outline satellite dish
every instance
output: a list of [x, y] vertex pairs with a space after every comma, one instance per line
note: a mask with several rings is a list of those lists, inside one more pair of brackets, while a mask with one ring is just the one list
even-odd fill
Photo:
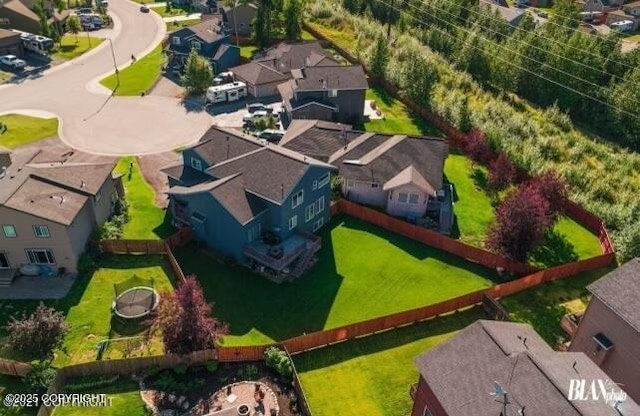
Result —
[[493, 388], [493, 392], [490, 393], [490, 395], [495, 397], [501, 401], [505, 401], [506, 400], [507, 392], [497, 381], [494, 381]]

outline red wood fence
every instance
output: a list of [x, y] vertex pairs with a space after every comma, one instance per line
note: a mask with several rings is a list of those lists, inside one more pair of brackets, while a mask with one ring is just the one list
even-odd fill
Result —
[[0, 374], [4, 374], [12, 376], [20, 377], [24, 377], [32, 368], [31, 364], [7, 359], [0, 358]]

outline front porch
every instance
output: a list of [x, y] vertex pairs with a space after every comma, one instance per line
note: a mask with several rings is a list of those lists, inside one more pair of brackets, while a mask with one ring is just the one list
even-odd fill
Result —
[[244, 254], [250, 259], [248, 265], [254, 270], [263, 274], [275, 282], [280, 283], [287, 279], [298, 278], [305, 272], [314, 265], [317, 259], [315, 255], [321, 247], [321, 238], [313, 234], [298, 230], [284, 241], [270, 241], [267, 237], [253, 242], [245, 248]]

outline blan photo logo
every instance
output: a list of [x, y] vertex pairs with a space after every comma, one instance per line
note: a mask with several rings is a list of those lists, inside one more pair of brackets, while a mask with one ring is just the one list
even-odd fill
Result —
[[584, 379], [571, 379], [569, 388], [568, 399], [570, 401], [602, 401], [607, 404], [612, 405], [620, 402], [624, 402], [627, 398], [627, 394], [615, 383], [608, 379], [605, 380], [601, 379], [588, 380]]

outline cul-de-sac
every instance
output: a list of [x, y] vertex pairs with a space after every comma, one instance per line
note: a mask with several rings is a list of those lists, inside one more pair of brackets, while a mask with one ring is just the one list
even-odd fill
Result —
[[640, 0], [0, 0], [0, 416], [640, 416]]

